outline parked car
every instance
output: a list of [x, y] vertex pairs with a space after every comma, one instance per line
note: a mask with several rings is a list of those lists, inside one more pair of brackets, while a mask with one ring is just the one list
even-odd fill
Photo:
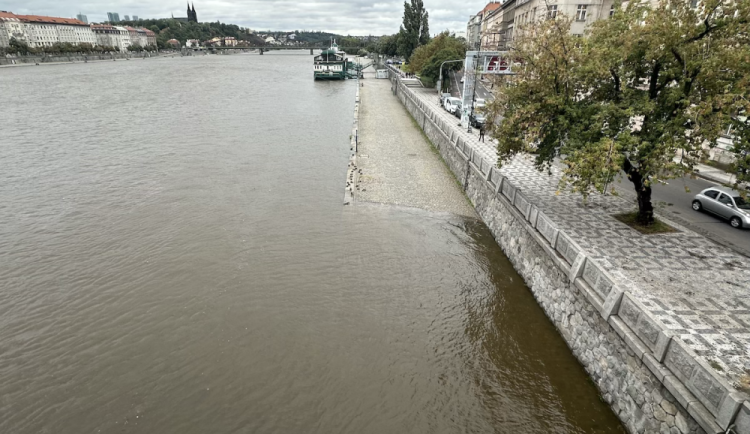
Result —
[[453, 96], [449, 93], [441, 93], [440, 96], [441, 105], [444, 106], [445, 104], [446, 99], [447, 99]]
[[717, 186], [706, 189], [697, 194], [692, 203], [692, 208], [696, 211], [706, 211], [714, 214], [729, 221], [732, 227], [739, 228], [745, 227], [750, 228], [750, 202], [742, 198], [737, 190]]
[[461, 102], [460, 98], [450, 97], [445, 100], [444, 107], [449, 113], [455, 113], [456, 109], [460, 107]]
[[476, 127], [474, 128], [479, 128], [484, 125], [486, 121], [486, 116], [482, 113], [474, 113], [469, 118], [471, 126]]
[[458, 100], [456, 107], [456, 109], [452, 112], [457, 118], [461, 118], [462, 114], [462, 100], [457, 98]]

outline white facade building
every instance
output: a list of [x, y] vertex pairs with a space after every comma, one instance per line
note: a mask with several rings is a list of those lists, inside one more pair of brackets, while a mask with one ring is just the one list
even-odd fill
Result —
[[0, 11], [0, 47], [8, 47], [10, 43], [10, 38], [15, 38], [17, 41], [26, 43], [25, 24], [19, 17], [11, 13]]
[[143, 29], [129, 27], [125, 27], [129, 33], [130, 39], [130, 45], [138, 45], [142, 47], [145, 47], [150, 44], [148, 42], [148, 38], [145, 30]]
[[103, 46], [116, 48], [125, 53], [130, 45], [130, 34], [128, 30], [123, 27], [114, 26], [106, 24], [100, 25], [92, 25], [91, 27], [97, 39], [97, 44]]
[[119, 45], [114, 46], [119, 47], [121, 52], [125, 52], [132, 44], [130, 36], [130, 32], [124, 27], [120, 26], [115, 26], [113, 27], [119, 31], [119, 36], [117, 41]]
[[20, 42], [24, 42], [32, 48], [39, 48], [50, 47], [57, 43], [69, 43], [75, 45], [85, 44], [97, 45], [97, 39], [90, 26], [76, 19], [28, 15], [17, 15], [7, 12], [0, 12], [0, 46], [8, 46], [11, 36]]
[[28, 45], [35, 48], [40, 47], [51, 46], [57, 43], [68, 43], [76, 45], [84, 43], [96, 45], [96, 38], [90, 26], [76, 19], [26, 15], [19, 17], [26, 22], [26, 30]]

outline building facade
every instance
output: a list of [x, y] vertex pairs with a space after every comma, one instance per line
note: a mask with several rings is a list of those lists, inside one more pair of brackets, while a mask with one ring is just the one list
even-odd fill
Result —
[[147, 45], [155, 46], [156, 48], [157, 44], [157, 41], [156, 34], [152, 31], [148, 29], [144, 29], [145, 33], [146, 33]]
[[11, 38], [22, 43], [27, 43], [25, 29], [25, 23], [17, 16], [9, 12], [0, 11], [0, 47], [9, 47]]
[[86, 24], [90, 23], [89, 22], [87, 16], [83, 14], [80, 13], [76, 15], [76, 19], [85, 23]]
[[129, 27], [125, 27], [129, 34], [130, 40], [130, 46], [137, 45], [143, 47], [149, 45], [146, 31], [145, 29]]
[[197, 15], [194, 4], [192, 6], [192, 11], [189, 3], [188, 6], [187, 10], [188, 16], [188, 22], [198, 22]]
[[8, 47], [12, 38], [33, 48], [51, 47], [57, 43], [69, 43], [75, 45], [86, 44], [97, 45], [97, 39], [90, 26], [78, 19], [52, 17], [32, 15], [18, 15], [8, 12], [0, 12], [0, 47]]
[[122, 52], [127, 51], [131, 44], [130, 41], [130, 32], [123, 27], [102, 24], [100, 25], [92, 25], [92, 30], [96, 37], [98, 45], [115, 48]]
[[135, 44], [145, 47], [150, 45], [157, 46], [157, 35], [149, 29], [116, 26], [109, 24], [97, 24], [89, 25], [77, 19], [26, 15], [17, 15], [10, 12], [0, 11], [0, 47], [9, 47], [11, 38], [26, 44], [31, 48], [43, 48], [53, 46], [57, 43], [68, 43], [74, 45], [89, 44], [93, 46], [111, 47], [123, 52], [127, 51], [129, 47]]
[[500, 1], [495, 1], [493, 0], [487, 4], [483, 10], [470, 17], [467, 27], [466, 36], [468, 48], [471, 50], [477, 50], [480, 48], [482, 41], [482, 36], [484, 29], [484, 23], [489, 13], [501, 7]]
[[120, 20], [119, 13], [113, 12], [107, 12], [108, 20], [111, 23], [116, 23], [120, 22]]
[[583, 35], [587, 27], [597, 20], [607, 18], [614, 12], [614, 0], [507, 0], [493, 8], [491, 2], [478, 14], [471, 17], [467, 25], [467, 41], [469, 48], [474, 50], [503, 51], [508, 50], [524, 26], [541, 19], [553, 19], [563, 14], [573, 19], [570, 32], [576, 35]]

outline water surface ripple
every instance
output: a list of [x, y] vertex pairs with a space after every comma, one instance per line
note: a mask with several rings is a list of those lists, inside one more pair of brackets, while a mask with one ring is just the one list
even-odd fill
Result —
[[342, 207], [355, 82], [313, 82], [309, 54], [213, 56], [4, 69], [0, 71], [3, 118], [0, 128], [0, 432], [18, 434], [112, 432], [175, 433], [620, 433], [619, 425], [481, 222], [456, 216], [395, 207], [369, 206]]

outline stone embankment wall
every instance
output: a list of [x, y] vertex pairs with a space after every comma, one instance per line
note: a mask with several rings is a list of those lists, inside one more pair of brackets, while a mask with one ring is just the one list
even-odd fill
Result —
[[159, 56], [158, 54], [142, 53], [113, 53], [109, 54], [80, 54], [62, 55], [28, 56], [0, 57], [0, 65], [46, 64], [57, 63], [90, 62], [88, 61], [106, 61], [130, 59], [139, 59]]
[[721, 433], [750, 434], [750, 405], [743, 394], [737, 392], [693, 356], [692, 350], [665, 330], [637, 300], [629, 295], [627, 283], [622, 283], [587, 256], [571, 237], [556, 228], [555, 223], [524, 196], [523, 185], [513, 185], [494, 164], [484, 160], [466, 143], [453, 124], [447, 124], [435, 111], [438, 105], [429, 105], [401, 82], [396, 73], [391, 73], [394, 92], [426, 134], [463, 187], [478, 213], [490, 229], [498, 243], [524, 279], [537, 300], [599, 389], [603, 397], [631, 433]]

